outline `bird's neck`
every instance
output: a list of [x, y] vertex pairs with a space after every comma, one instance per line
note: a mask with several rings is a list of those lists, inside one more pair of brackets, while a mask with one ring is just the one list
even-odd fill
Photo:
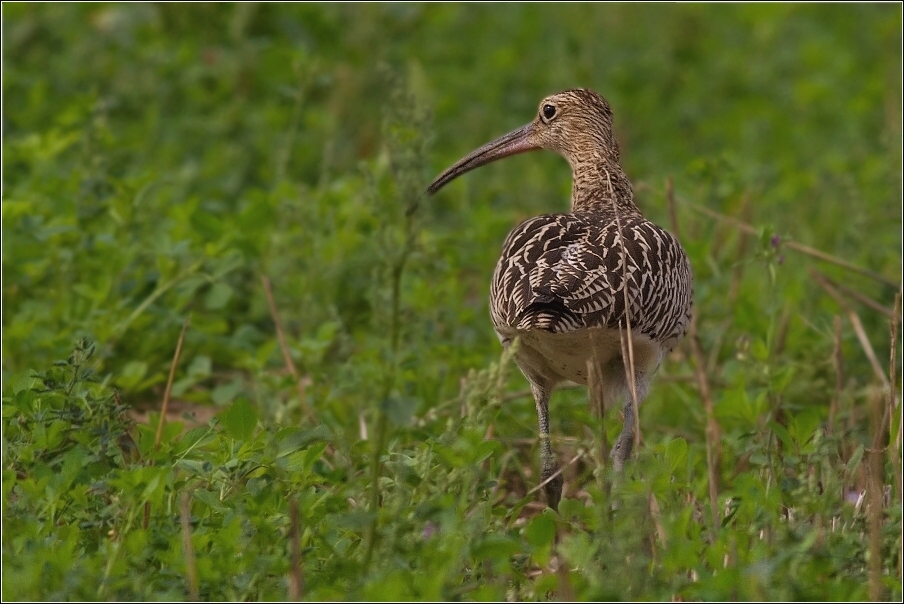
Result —
[[633, 199], [633, 191], [630, 181], [616, 160], [609, 158], [596, 158], [591, 162], [584, 162], [580, 165], [573, 166], [572, 213], [588, 213], [611, 214], [617, 212], [621, 215], [641, 215]]

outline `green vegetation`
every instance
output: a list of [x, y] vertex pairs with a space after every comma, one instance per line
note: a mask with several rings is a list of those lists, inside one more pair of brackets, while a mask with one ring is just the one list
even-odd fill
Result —
[[[3, 4], [2, 232], [3, 510], [3, 599], [221, 600], [339, 599], [898, 600], [902, 597], [901, 448], [900, 345], [889, 334], [901, 277], [901, 10], [896, 5], [225, 5]], [[550, 152], [519, 156], [472, 173], [431, 198], [418, 197], [433, 176], [469, 150], [530, 120], [543, 95], [576, 86], [595, 88], [612, 103], [623, 162], [647, 217], [678, 232], [695, 270], [696, 332], [667, 359], [640, 414], [643, 443], [622, 477], [613, 477], [603, 447], [620, 429], [617, 413], [594, 414], [583, 389], [560, 390], [552, 400], [553, 444], [565, 469], [566, 489], [559, 514], [545, 509], [539, 492], [535, 412], [526, 382], [501, 351], [485, 309], [490, 276], [506, 232], [526, 216], [568, 209], [568, 165]], [[842, 259], [869, 274], [814, 256], [812, 249]], [[163, 399], [175, 410], [157, 433]], [[173, 384], [167, 379], [181, 341]]]

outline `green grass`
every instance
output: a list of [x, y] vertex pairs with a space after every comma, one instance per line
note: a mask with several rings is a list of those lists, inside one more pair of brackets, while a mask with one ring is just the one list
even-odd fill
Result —
[[[3, 3], [3, 538], [3, 599], [288, 599], [684, 599], [901, 599], [900, 406], [900, 338], [893, 348], [889, 327], [901, 276], [901, 10], [893, 5], [686, 6], [580, 5], [36, 5]], [[699, 355], [687, 340], [665, 362], [641, 413], [642, 445], [622, 477], [612, 476], [602, 449], [620, 430], [616, 413], [596, 418], [582, 389], [557, 391], [551, 409], [554, 448], [565, 468], [566, 492], [558, 515], [544, 508], [538, 485], [536, 418], [526, 381], [501, 353], [486, 310], [490, 275], [507, 231], [527, 216], [568, 209], [568, 164], [549, 152], [524, 155], [475, 171], [432, 198], [417, 198], [436, 173], [479, 145], [530, 120], [544, 94], [576, 86], [598, 89], [612, 104], [622, 160], [646, 216], [671, 229], [669, 181], [678, 233], [693, 265]], [[155, 446], [159, 413], [180, 332], [189, 321], [171, 391], [172, 406], [209, 420], [171, 414]], [[803, 244], [879, 275], [878, 279], [798, 251]], [[282, 330], [297, 378], [288, 368], [276, 333]], [[277, 313], [271, 311], [262, 277], [268, 277]], [[712, 212], [752, 225], [751, 234]], [[720, 436], [707, 445], [707, 422]]]

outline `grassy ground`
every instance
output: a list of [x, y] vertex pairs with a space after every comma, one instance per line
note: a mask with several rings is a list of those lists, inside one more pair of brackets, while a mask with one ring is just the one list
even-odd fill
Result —
[[[724, 599], [901, 599], [900, 339], [895, 343], [901, 273], [901, 10], [893, 5], [702, 6], [514, 5], [32, 5], [3, 3], [3, 598], [8, 599]], [[475, 147], [530, 120], [543, 95], [577, 85], [599, 90], [613, 105], [623, 161], [646, 216], [680, 235], [695, 273], [696, 331], [666, 361], [640, 416], [643, 444], [623, 476], [612, 476], [604, 449], [620, 428], [616, 412], [594, 413], [582, 389], [560, 390], [552, 401], [553, 444], [566, 471], [566, 495], [557, 514], [545, 509], [537, 486], [536, 414], [524, 379], [500, 351], [485, 308], [490, 276], [504, 236], [520, 219], [568, 208], [568, 165], [550, 153], [535, 153], [483, 168], [421, 203], [417, 197], [435, 174]], [[162, 401], [169, 401], [169, 421], [158, 431]]]

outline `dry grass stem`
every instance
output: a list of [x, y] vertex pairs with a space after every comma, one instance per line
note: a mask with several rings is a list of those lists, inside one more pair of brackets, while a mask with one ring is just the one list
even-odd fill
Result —
[[[617, 228], [622, 270], [622, 277], [624, 300], [624, 328], [619, 322], [619, 329], [622, 352], [622, 358], [625, 363], [632, 409], [634, 416], [633, 430], [634, 442], [633, 450], [635, 454], [640, 445], [640, 435], [638, 401], [637, 396], [633, 343], [631, 331], [631, 306], [629, 282], [627, 270], [628, 263], [621, 220], [618, 208], [613, 201], [613, 207]], [[609, 181], [609, 191], [613, 192], [611, 181]]]
[[633, 449], [635, 455], [641, 444], [641, 437], [639, 417], [639, 408], [636, 389], [636, 379], [633, 344], [628, 308], [627, 287], [625, 288], [626, 306], [626, 321], [627, 327], [623, 330], [620, 325], [620, 336], [622, 353], [622, 357], [626, 362], [625, 368], [628, 380], [629, 390], [629, 394], [631, 398], [631, 405], [633, 416], [633, 436], [634, 442]]
[[667, 548], [668, 544], [667, 535], [662, 520], [661, 510], [655, 495], [651, 492], [649, 496], [649, 506], [650, 514], [655, 526], [658, 539], [663, 549]]
[[[496, 496], [504, 482], [504, 476], [509, 464], [514, 457], [515, 451], [510, 450], [505, 453], [502, 459], [499, 463], [499, 470], [496, 476], [495, 484], [491, 490], [488, 500], [496, 501]], [[493, 505], [497, 505], [502, 502], [500, 501]]]
[[[790, 240], [783, 242], [783, 246], [821, 260], [847, 269], [869, 277], [878, 281], [898, 288], [898, 283], [880, 274], [853, 264], [835, 256], [826, 253], [814, 248]], [[690, 204], [690, 207], [703, 214], [725, 223], [730, 224], [743, 231], [752, 234], [757, 234], [757, 229], [751, 225], [701, 206]]]
[[[732, 270], [732, 279], [729, 288], [728, 299], [732, 304], [736, 302], [738, 297], [743, 279], [744, 271], [746, 264], [744, 260], [746, 256], [750, 238], [750, 234], [742, 229], [739, 236], [736, 254], [736, 258]], [[746, 191], [742, 198], [741, 207], [738, 214], [745, 217], [749, 214], [749, 195]]]
[[494, 432], [494, 423], [489, 423], [485, 432], [484, 436], [484, 440], [490, 440], [493, 438]]
[[157, 430], [155, 436], [154, 446], [155, 450], [159, 448], [162, 438], [162, 434], [165, 423], [165, 419], [171, 396], [171, 392], [177, 366], [180, 358], [185, 336], [190, 323], [190, 317], [184, 321], [174, 354], [169, 374], [161, 407]]
[[[529, 447], [535, 445], [538, 440], [534, 437], [530, 438], [522, 437], [497, 437], [493, 440], [499, 442], [519, 446]], [[550, 435], [551, 443], [557, 444], [578, 445], [581, 441], [581, 439], [577, 437], [559, 436]]]
[[[868, 504], [866, 509], [868, 533], [868, 579], [869, 599], [873, 601], [879, 601], [883, 599], [885, 591], [882, 582], [882, 558], [881, 554], [882, 534], [882, 520], [884, 504], [883, 490], [883, 450], [874, 446], [867, 451], [867, 466]], [[882, 396], [873, 396], [870, 402], [870, 420], [874, 444], [882, 439]]]
[[[524, 398], [530, 398], [532, 401], [532, 393], [530, 389], [526, 389], [516, 392], [507, 394], [500, 396], [499, 401], [501, 403], [503, 403]], [[564, 385], [559, 387], [561, 389], [567, 388]]]
[[[897, 354], [899, 322], [901, 310], [901, 291], [896, 294], [890, 328], [890, 347], [889, 378], [890, 386], [882, 425], [888, 425], [895, 409], [899, 408], [899, 402], [897, 398]], [[900, 451], [902, 422], [899, 415], [898, 428], [896, 436], [889, 435], [889, 441], [888, 454], [894, 470], [897, 500], [900, 505], [902, 498], [902, 463]]]
[[188, 492], [182, 491], [180, 498], [180, 521], [182, 536], [183, 553], [186, 566], [186, 573], [188, 584], [188, 597], [189, 601], [198, 601], [199, 595], [199, 587], [196, 564], [195, 554], [192, 541], [192, 534], [190, 520], [190, 498]]
[[666, 383], [696, 383], [696, 376], [692, 374], [674, 374], [672, 375], [665, 375], [657, 377], [657, 382], [661, 384]]
[[290, 351], [286, 341], [280, 316], [275, 301], [270, 280], [265, 274], [261, 278], [267, 299], [272, 319], [273, 319], [278, 340], [284, 360], [286, 368], [292, 376], [296, 384], [301, 404], [307, 417], [311, 422], [316, 423], [316, 417], [307, 399], [305, 388], [306, 382], [299, 375], [296, 367], [291, 357]]
[[777, 358], [784, 351], [790, 324], [791, 315], [786, 305], [779, 320], [774, 342], [774, 354]]
[[699, 341], [697, 330], [697, 314], [694, 313], [691, 321], [689, 337], [697, 380], [699, 392], [704, 404], [707, 421], [705, 432], [706, 436], [707, 464], [709, 492], [713, 532], [719, 525], [718, 492], [721, 460], [720, 429], [715, 417], [713, 404], [708, 379], [705, 372], [704, 356]]
[[368, 441], [368, 430], [364, 412], [362, 410], [359, 414], [359, 434], [360, 440], [364, 441]]
[[605, 467], [607, 458], [608, 446], [607, 436], [603, 422], [605, 415], [605, 403], [602, 385], [599, 375], [601, 371], [595, 357], [587, 360], [588, 379], [588, 398], [591, 408], [591, 412], [598, 417], [600, 424], [600, 464]]
[[867, 336], [857, 313], [850, 308], [835, 288], [823, 278], [818, 272], [810, 271], [813, 278], [841, 307], [847, 315], [864, 352], [871, 365], [876, 376], [885, 388], [889, 387], [888, 379], [879, 361]]
[[[711, 343], [709, 353], [706, 359], [705, 371], [707, 375], [716, 375], [719, 373], [721, 348], [729, 331], [730, 325], [729, 321], [723, 321], [719, 326]], [[696, 381], [696, 375], [693, 375], [693, 381]]]
[[556, 477], [562, 474], [564, 468], [569, 467], [575, 463], [581, 458], [582, 454], [579, 453], [565, 464], [557, 469], [558, 470], [529, 491], [526, 496], [532, 495], [537, 492]]
[[673, 178], [669, 176], [666, 181], [666, 197], [669, 214], [670, 224], [670, 229], [675, 238], [680, 241], [681, 237], [680, 236], [679, 225], [677, 217], [676, 199], [675, 199]]
[[833, 320], [833, 351], [832, 355], [835, 374], [835, 393], [830, 403], [828, 425], [828, 430], [830, 434], [835, 433], [835, 422], [842, 397], [844, 377], [843, 354], [841, 336], [841, 317], [836, 315]]
[[559, 561], [556, 571], [558, 579], [558, 588], [556, 594], [556, 600], [567, 602], [576, 600], [575, 593], [570, 581], [570, 572], [565, 560], [564, 560], [557, 554]]
[[823, 272], [814, 270], [823, 279], [837, 290], [873, 310], [889, 318], [893, 318], [894, 314], [892, 309], [887, 308], [875, 300], [863, 294], [832, 279]]
[[303, 580], [301, 570], [301, 559], [300, 526], [298, 504], [296, 497], [292, 497], [289, 502], [291, 551], [291, 565], [288, 580], [288, 592], [289, 600], [294, 601], [300, 601], [303, 587]]

